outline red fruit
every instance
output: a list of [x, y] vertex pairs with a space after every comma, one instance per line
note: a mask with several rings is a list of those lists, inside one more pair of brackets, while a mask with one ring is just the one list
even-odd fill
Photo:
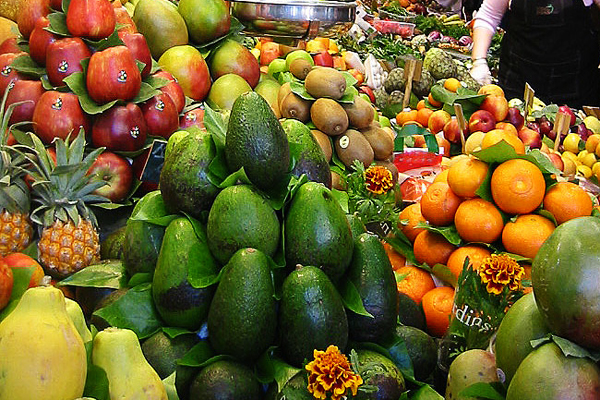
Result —
[[279, 43], [271, 41], [261, 42], [260, 57], [259, 56], [260, 64], [264, 66], [268, 66], [273, 60], [279, 58], [281, 54], [280, 51]]
[[147, 136], [147, 128], [143, 113], [137, 105], [133, 103], [129, 103], [124, 106], [115, 106], [100, 115], [93, 124], [92, 131], [92, 142], [95, 147], [105, 147], [109, 150], [116, 151], [136, 151], [143, 147]]
[[87, 173], [93, 177], [91, 181], [98, 180], [107, 181], [107, 185], [97, 189], [93, 193], [107, 198], [113, 202], [119, 202], [125, 199], [130, 192], [133, 180], [133, 170], [127, 159], [109, 151], [105, 151], [98, 156]]
[[178, 114], [182, 112], [182, 111], [185, 106], [185, 96], [184, 92], [182, 88], [174, 77], [168, 71], [160, 71], [156, 72], [153, 76], [167, 79], [172, 82], [160, 88], [161, 91], [169, 95], [174, 103], [176, 107]]
[[115, 100], [131, 101], [138, 93], [141, 86], [141, 75], [132, 52], [125, 46], [114, 46], [98, 52], [94, 53], [90, 59], [87, 72], [86, 81], [89, 96], [97, 103], [102, 104]]
[[[146, 149], [138, 156], [133, 159], [132, 165], [134, 176], [139, 180], [141, 180], [142, 174], [150, 154], [150, 148]], [[158, 189], [158, 184], [156, 183], [142, 181], [136, 193], [143, 194], [153, 191]]]
[[114, 8], [108, 0], [71, 0], [66, 15], [66, 22], [68, 31], [74, 36], [88, 38], [94, 40], [99, 40], [110, 36], [114, 31], [116, 24], [116, 18]]
[[174, 104], [169, 95], [165, 93], [158, 94], [143, 104], [141, 107], [147, 127], [147, 134], [153, 136], [160, 136], [168, 139], [173, 132], [178, 129], [179, 124], [178, 113]]
[[566, 105], [560, 105], [558, 111], [561, 112], [566, 113], [569, 117], [570, 115], [570, 122], [569, 126], [571, 126], [575, 125], [576, 121], [576, 117], [574, 113], [570, 107]]
[[17, 38], [15, 37], [10, 37], [6, 39], [0, 44], [0, 54], [13, 53], [19, 53], [23, 51], [18, 47], [17, 42]]
[[50, 7], [54, 10], [58, 11], [62, 11], [62, 0], [50, 0]]
[[313, 56], [314, 63], [318, 66], [329, 67], [333, 68], [333, 58], [331, 54], [326, 50], [323, 50]]
[[35, 107], [40, 98], [45, 91], [43, 88], [41, 81], [27, 80], [17, 80], [7, 96], [6, 105], [7, 109], [12, 104], [20, 102], [24, 102], [24, 103], [16, 106], [13, 110], [9, 120], [9, 124], [26, 121], [32, 121]]
[[129, 33], [125, 31], [120, 30], [118, 34], [121, 39], [124, 43], [127, 48], [129, 48], [135, 59], [145, 64], [144, 68], [141, 73], [142, 77], [145, 77], [149, 75], [152, 67], [152, 57], [146, 40], [144, 36], [140, 33]]
[[90, 123], [89, 118], [82, 109], [79, 103], [78, 97], [74, 94], [55, 91], [46, 91], [41, 96], [38, 101], [34, 110], [33, 117], [34, 130], [36, 134], [44, 143], [49, 144], [57, 137], [64, 139], [72, 132], [76, 135], [82, 127], [85, 132], [90, 132]]
[[250, 51], [237, 41], [228, 39], [211, 55], [209, 69], [211, 75], [214, 81], [221, 76], [230, 73], [236, 74], [244, 78], [253, 89], [257, 85], [260, 77], [260, 67], [258, 61]]
[[39, 17], [47, 16], [50, 10], [50, 4], [49, 0], [23, 0], [20, 2], [19, 13], [16, 20], [18, 28], [23, 37], [28, 40], [30, 35], [34, 28], [36, 22]]
[[20, 53], [8, 53], [0, 55], [0, 93], [4, 93], [8, 85], [11, 81], [16, 80], [24, 79], [24, 77], [11, 67], [11, 63], [18, 57], [27, 54], [22, 52]]
[[181, 116], [179, 120], [179, 128], [184, 129], [188, 128], [192, 126], [196, 126], [201, 129], [205, 129], [203, 121], [205, 111], [202, 107], [198, 107], [188, 111]]
[[45, 67], [46, 59], [47, 47], [58, 39], [58, 37], [45, 29], [44, 28], [49, 26], [49, 21], [47, 17], [40, 17], [36, 22], [35, 27], [30, 36], [29, 41], [29, 52], [32, 59], [37, 63]]
[[12, 269], [2, 260], [0, 260], [0, 311], [7, 305], [10, 300], [13, 288], [14, 280]]
[[136, 26], [134, 22], [127, 11], [126, 7], [123, 7], [119, 0], [113, 2], [113, 6], [115, 15], [116, 24], [122, 26], [117, 29], [119, 33], [123, 32], [124, 33], [137, 33], [138, 31]]
[[83, 71], [81, 61], [91, 56], [90, 50], [80, 37], [68, 37], [54, 41], [48, 45], [46, 53], [46, 66], [48, 78], [51, 84], [56, 87], [64, 85], [64, 78], [74, 73]]
[[20, 253], [10, 253], [4, 257], [3, 261], [12, 269], [21, 268], [34, 268], [29, 282], [28, 288], [35, 287], [41, 285], [42, 280], [45, 275], [44, 271], [40, 264], [34, 259], [26, 254]]

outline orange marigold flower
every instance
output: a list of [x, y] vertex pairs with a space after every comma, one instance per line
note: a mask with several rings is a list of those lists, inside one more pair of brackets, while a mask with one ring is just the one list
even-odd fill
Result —
[[514, 291], [519, 289], [521, 280], [525, 273], [524, 268], [519, 265], [513, 258], [505, 254], [493, 254], [483, 261], [479, 268], [479, 274], [483, 283], [485, 283], [488, 293], [498, 295], [503, 291], [505, 286], [508, 286], [510, 290]]
[[369, 192], [376, 194], [383, 194], [388, 192], [393, 186], [393, 177], [391, 172], [386, 168], [382, 166], [371, 166], [365, 171], [364, 175], [366, 187]]
[[357, 389], [363, 382], [362, 378], [357, 374], [352, 371], [350, 364], [346, 356], [340, 352], [336, 345], [331, 345], [324, 351], [314, 350], [314, 360], [307, 364], [305, 368], [309, 373], [308, 380], [308, 391], [317, 399], [326, 399], [327, 393], [331, 393], [331, 400], [339, 400], [345, 397], [348, 388], [351, 390], [353, 396], [357, 394]]

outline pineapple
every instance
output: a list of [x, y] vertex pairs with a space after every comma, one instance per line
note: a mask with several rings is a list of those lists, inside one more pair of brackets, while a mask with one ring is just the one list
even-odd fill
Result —
[[10, 106], [5, 111], [6, 98], [13, 85], [12, 82], [4, 93], [0, 106], [0, 256], [5, 256], [10, 253], [23, 251], [31, 242], [33, 235], [33, 227], [29, 218], [30, 202], [30, 192], [23, 178], [26, 174], [25, 166], [29, 161], [7, 144], [9, 129], [9, 120], [13, 110], [20, 102]]
[[93, 191], [106, 184], [106, 181], [91, 181], [91, 177], [86, 174], [97, 156], [102, 152], [103, 148], [96, 149], [85, 156], [85, 136], [83, 131], [69, 144], [69, 138], [64, 141], [58, 137], [54, 142], [56, 150], [56, 164], [38, 137], [30, 133], [36, 158], [32, 160], [33, 167], [32, 201], [40, 204], [31, 214], [31, 220], [40, 228], [40, 238], [38, 245], [38, 258], [48, 274], [61, 279], [99, 261], [100, 257], [100, 245], [95, 216], [87, 205], [94, 202], [108, 202], [105, 197], [92, 194]]

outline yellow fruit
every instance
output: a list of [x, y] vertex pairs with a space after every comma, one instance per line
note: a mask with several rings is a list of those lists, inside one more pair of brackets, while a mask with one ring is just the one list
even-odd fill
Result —
[[470, 154], [481, 149], [481, 144], [483, 139], [485, 135], [486, 134], [480, 131], [478, 131], [473, 133], [466, 139], [465, 144], [465, 152], [466, 154]]
[[600, 121], [597, 117], [593, 116], [586, 116], [588, 117], [584, 118], [583, 122], [588, 129], [592, 130], [594, 134], [600, 134]]
[[577, 160], [577, 156], [576, 154], [569, 151], [564, 151], [561, 155], [562, 158], [567, 158], [572, 160], [573, 161]]
[[581, 165], [577, 167], [577, 173], [585, 177], [586, 179], [591, 177], [592, 175], [592, 169], [586, 165]]
[[568, 133], [563, 142], [563, 148], [568, 151], [573, 152], [571, 153], [578, 154], [579, 152], [579, 142], [581, 141], [581, 137], [576, 133]]
[[595, 153], [590, 153], [588, 152], [581, 160], [582, 164], [583, 164], [591, 168], [596, 161], [597, 161]]
[[587, 150], [581, 150], [577, 155], [577, 160], [581, 162], [583, 162], [584, 157], [588, 154]]
[[595, 153], [599, 158], [600, 156], [600, 143], [598, 143], [597, 147], [596, 145]]
[[594, 175], [598, 175], [600, 172], [600, 162], [598, 161], [592, 165], [592, 171]]
[[588, 152], [593, 153], [594, 153], [597, 146], [600, 141], [600, 134], [594, 134], [590, 136], [589, 136], [585, 143], [585, 148]]
[[576, 174], [577, 168], [575, 161], [569, 158], [563, 158], [565, 157], [562, 158], [563, 164], [563, 174], [566, 176], [572, 176]]

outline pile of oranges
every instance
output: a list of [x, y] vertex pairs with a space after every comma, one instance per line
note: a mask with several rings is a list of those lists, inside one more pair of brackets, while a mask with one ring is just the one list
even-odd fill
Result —
[[[463, 155], [431, 184], [418, 203], [412, 204], [403, 209], [399, 216], [398, 227], [413, 246], [414, 258], [418, 264], [433, 267], [439, 264], [446, 266], [456, 280], [463, 269], [465, 258], [469, 258], [469, 267], [478, 268], [482, 261], [496, 251], [515, 254], [526, 269], [526, 276], [530, 273], [529, 259], [533, 259], [541, 246], [559, 224], [574, 218], [591, 215], [593, 207], [592, 197], [583, 189], [573, 182], [556, 182], [551, 175], [545, 176], [535, 163], [525, 158], [515, 158], [499, 163], [489, 164], [472, 156]], [[392, 263], [398, 278], [398, 291], [407, 295], [424, 308], [428, 333], [437, 336], [443, 336], [448, 327], [453, 301], [454, 289], [449, 286], [438, 286], [428, 271], [418, 266], [407, 265], [403, 258]], [[450, 243], [443, 234], [423, 228], [422, 224], [443, 228], [454, 227], [461, 243]]]

